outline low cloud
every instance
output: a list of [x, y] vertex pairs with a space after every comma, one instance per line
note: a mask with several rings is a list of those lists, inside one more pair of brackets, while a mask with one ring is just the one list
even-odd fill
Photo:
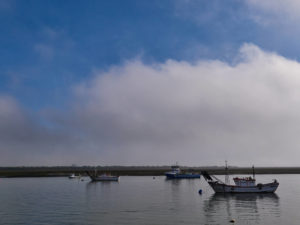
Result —
[[[105, 72], [96, 72], [93, 79], [80, 84], [73, 88], [74, 96], [67, 113], [45, 113], [39, 121], [25, 115], [16, 102], [9, 98], [4, 98], [1, 108], [6, 110], [0, 112], [1, 134], [6, 134], [5, 143], [1, 138], [0, 149], [9, 149], [11, 155], [15, 154], [18, 160], [13, 162], [13, 157], [7, 158], [6, 163], [19, 163], [23, 159], [24, 164], [90, 164], [125, 164], [143, 165], [170, 164], [177, 161], [186, 165], [210, 165], [221, 164], [227, 159], [233, 165], [297, 165], [298, 152], [300, 145], [298, 136], [300, 129], [300, 64], [271, 52], [266, 52], [254, 45], [244, 44], [231, 64], [219, 61], [202, 60], [192, 64], [182, 61], [169, 60], [161, 64], [146, 65], [139, 61], [130, 61], [122, 65], [113, 67]], [[27, 155], [32, 155], [36, 161], [31, 161]]]
[[297, 22], [299, 18], [300, 2], [296, 0], [266, 0], [262, 1], [256, 0], [248, 0], [246, 1], [249, 6], [256, 11], [255, 13], [255, 17], [259, 23], [264, 23], [268, 24], [272, 23], [272, 19], [274, 23], [282, 23], [287, 20], [294, 20]]
[[[64, 131], [63, 129], [55, 128], [49, 124], [47, 118], [41, 115], [28, 112], [13, 98], [9, 96], [0, 95], [0, 147], [1, 157], [0, 161], [2, 166], [12, 166], [16, 165], [21, 166], [25, 165], [29, 166], [34, 165], [64, 165], [70, 161], [76, 161], [80, 157], [80, 153], [76, 153], [76, 149], [74, 146], [80, 146], [81, 143], [75, 135], [74, 137], [69, 133]], [[72, 153], [75, 153], [75, 159], [72, 154]]]
[[300, 8], [300, 2], [296, 0], [266, 0], [262, 1], [256, 0], [247, 0], [248, 4], [255, 6], [267, 11], [271, 11], [275, 13], [280, 13], [284, 12], [290, 14], [294, 14], [295, 12], [297, 16], [298, 15], [297, 11], [298, 12]]

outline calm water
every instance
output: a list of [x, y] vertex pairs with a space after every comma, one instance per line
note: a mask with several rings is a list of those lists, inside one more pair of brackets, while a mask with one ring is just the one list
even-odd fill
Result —
[[[134, 225], [147, 224], [151, 225], [160, 224], [168, 225], [187, 224], [229, 224], [229, 219], [235, 218], [237, 224], [262, 224], [266, 225], [287, 224], [300, 224], [300, 175], [257, 175], [258, 182], [267, 182], [275, 178], [281, 183], [276, 194], [253, 194], [215, 195], [204, 180], [181, 180], [177, 181], [167, 180], [163, 177], [125, 177], [121, 177], [120, 183], [90, 183], [88, 177], [82, 181], [65, 178], [22, 178], [0, 179], [0, 224], [29, 224], [33, 225], [37, 224], [82, 225], [90, 225], [103, 224], [108, 225], [127, 224]], [[198, 194], [199, 189], [203, 189], [203, 195]]]

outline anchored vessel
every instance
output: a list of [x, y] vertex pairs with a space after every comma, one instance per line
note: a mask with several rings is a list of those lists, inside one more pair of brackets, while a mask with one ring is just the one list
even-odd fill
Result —
[[69, 176], [69, 179], [79, 178], [78, 179], [82, 177], [79, 175], [72, 174]]
[[[220, 180], [214, 176], [213, 175], [209, 175], [208, 172], [204, 171], [202, 173], [203, 176], [208, 183], [216, 193], [274, 193], [280, 184], [275, 179], [273, 182], [264, 184], [260, 183], [256, 184], [255, 176], [254, 171], [254, 166], [253, 168], [253, 177], [247, 177], [239, 178], [237, 177], [233, 178], [235, 185], [230, 185], [228, 181], [228, 174], [226, 174], [227, 178], [225, 183]], [[226, 172], [227, 170], [227, 165], [226, 167]]]
[[97, 175], [97, 174], [96, 170], [94, 174], [93, 174], [88, 171], [87, 172], [88, 176], [90, 177], [92, 181], [119, 181], [119, 176], [112, 176], [108, 174]]
[[181, 173], [180, 167], [177, 165], [175, 165], [171, 167], [173, 171], [167, 172], [165, 174], [168, 179], [191, 179], [200, 178], [200, 174], [188, 173]]

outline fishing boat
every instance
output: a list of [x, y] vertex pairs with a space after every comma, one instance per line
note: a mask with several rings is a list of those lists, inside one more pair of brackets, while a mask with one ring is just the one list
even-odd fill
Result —
[[254, 170], [254, 165], [253, 168], [253, 177], [243, 177], [241, 178], [237, 177], [233, 178], [233, 180], [235, 184], [230, 186], [229, 182], [228, 171], [227, 163], [226, 166], [226, 174], [225, 183], [216, 177], [212, 175], [209, 175], [207, 171], [202, 171], [202, 175], [211, 187], [216, 193], [274, 193], [278, 187], [280, 185], [279, 184], [276, 179], [272, 181], [274, 182], [264, 184], [260, 183], [256, 184], [256, 182]]
[[179, 166], [176, 164], [177, 165], [171, 166], [172, 171], [166, 172], [165, 174], [168, 179], [191, 179], [200, 178], [200, 174], [190, 173], [182, 173]]
[[90, 177], [92, 181], [119, 181], [119, 176], [113, 176], [109, 174], [106, 174], [98, 175], [96, 171], [95, 172], [94, 174], [93, 174], [88, 171], [87, 172], [88, 176]]

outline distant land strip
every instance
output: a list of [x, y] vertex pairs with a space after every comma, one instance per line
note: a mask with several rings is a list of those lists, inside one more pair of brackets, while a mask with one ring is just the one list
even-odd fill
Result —
[[[127, 176], [157, 176], [164, 175], [164, 173], [172, 169], [168, 166], [99, 166], [95, 167], [89, 166], [61, 166], [57, 167], [0, 167], [0, 177], [5, 177], [9, 178], [16, 177], [51, 177], [68, 176], [71, 174], [79, 174], [85, 176], [87, 171], [92, 172], [96, 170], [98, 174], [109, 173], [112, 175]], [[300, 174], [300, 167], [255, 167], [255, 174]], [[183, 173], [187, 172], [200, 173], [205, 170], [211, 174], [220, 175], [225, 175], [225, 167], [210, 166], [212, 167], [192, 167], [182, 166], [181, 169]], [[253, 172], [251, 167], [229, 167], [228, 174], [252, 174]]]

